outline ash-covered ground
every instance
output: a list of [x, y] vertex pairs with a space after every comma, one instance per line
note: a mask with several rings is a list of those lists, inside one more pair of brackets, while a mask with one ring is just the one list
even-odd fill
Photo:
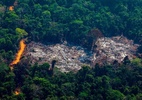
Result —
[[122, 36], [116, 36], [114, 37], [110, 37], [112, 38], [105, 37], [97, 39], [96, 43], [95, 43], [97, 47], [95, 50], [94, 54], [93, 55], [93, 64], [94, 64], [98, 63], [103, 65], [104, 64], [109, 63], [113, 63], [114, 61], [118, 61], [116, 62], [121, 63], [127, 55], [129, 59], [130, 60], [136, 57], [135, 55], [138, 47], [140, 46], [138, 44], [134, 44], [133, 40], [128, 40], [126, 37]]
[[37, 62], [39, 63], [37, 64], [42, 64], [46, 62], [47, 62], [51, 65], [53, 60], [56, 60], [55, 68], [56, 67], [60, 69], [60, 71], [65, 72], [73, 71], [75, 72], [79, 70], [82, 66], [87, 64], [88, 65], [93, 66], [97, 63], [101, 64], [112, 63], [116, 60], [116, 62], [117, 60], [120, 64], [127, 55], [130, 60], [133, 59], [135, 57], [136, 51], [138, 47], [138, 45], [133, 43], [133, 41], [131, 40], [129, 40], [123, 36], [117, 36], [115, 37], [108, 38], [106, 37], [98, 38], [96, 41], [95, 46], [96, 44], [96, 49], [95, 47], [92, 53], [92, 51], [88, 51], [84, 48], [80, 46], [72, 46], [63, 44], [45, 45], [38, 43], [32, 42], [27, 45], [24, 55], [25, 56], [24, 58], [29, 60], [30, 63], [33, 64]]
[[70, 46], [62, 44], [48, 45], [44, 45], [40, 43], [31, 42], [31, 43], [27, 45], [26, 49], [25, 54], [24, 56], [29, 59], [31, 64], [35, 64], [34, 63], [38, 62], [39, 65], [44, 63], [47, 62], [51, 65], [53, 60], [57, 61], [56, 62], [55, 67], [59, 68], [62, 72], [77, 71], [82, 68], [80, 67], [84, 65], [82, 64], [87, 64], [87, 59], [90, 60], [91, 60], [92, 54], [91, 56], [85, 52], [85, 51], [82, 47], [78, 46]]

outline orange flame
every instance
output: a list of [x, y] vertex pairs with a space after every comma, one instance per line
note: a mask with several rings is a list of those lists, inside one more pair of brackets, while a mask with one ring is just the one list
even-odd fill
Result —
[[15, 95], [19, 95], [21, 93], [20, 88], [16, 88], [14, 92]]
[[14, 6], [10, 6], [9, 9], [11, 11], [15, 10], [14, 9]]
[[21, 93], [19, 91], [15, 91], [15, 95], [19, 95]]
[[22, 55], [26, 46], [26, 44], [24, 42], [26, 41], [22, 40], [20, 42], [20, 49], [19, 49], [17, 54], [16, 55], [15, 59], [14, 60], [10, 65], [12, 68], [12, 66], [17, 64], [19, 62]]

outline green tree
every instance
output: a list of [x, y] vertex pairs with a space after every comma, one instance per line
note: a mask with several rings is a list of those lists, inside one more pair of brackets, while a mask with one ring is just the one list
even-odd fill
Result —
[[125, 98], [124, 94], [117, 90], [110, 90], [110, 96], [106, 99], [113, 100], [115, 99], [116, 100], [124, 100]]
[[19, 40], [20, 39], [28, 35], [28, 34], [25, 30], [20, 28], [16, 28], [15, 30], [17, 35], [18, 35]]
[[10, 70], [9, 66], [5, 65], [7, 64], [1, 63], [0, 64], [0, 99], [4, 98], [6, 95], [10, 95], [8, 96], [12, 95], [13, 89], [14, 91], [15, 85], [14, 78], [15, 76], [13, 72], [10, 72]]

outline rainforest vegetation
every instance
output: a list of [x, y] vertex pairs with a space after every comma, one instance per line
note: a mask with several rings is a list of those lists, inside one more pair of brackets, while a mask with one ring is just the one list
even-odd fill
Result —
[[[85, 66], [80, 70], [76, 73], [71, 72], [69, 73], [62, 73], [55, 68], [53, 70], [49, 70], [49, 65], [47, 61], [42, 65], [35, 64], [28, 67], [25, 63], [18, 63], [14, 68], [12, 72], [10, 69], [9, 64], [12, 62], [19, 47], [19, 41], [24, 38], [27, 38], [27, 43], [31, 41], [40, 42], [45, 44], [50, 43], [60, 43], [64, 41], [71, 43], [80, 45], [85, 47], [90, 48], [92, 41], [98, 37], [103, 36], [109, 37], [119, 35], [123, 35], [130, 39], [132, 39], [137, 43], [142, 44], [142, 0], [0, 0], [0, 99], [3, 100], [142, 100], [142, 58], [136, 58], [131, 61], [127, 59], [121, 64], [117, 64], [107, 65], [101, 66], [97, 65], [92, 68]], [[138, 52], [142, 53], [142, 48], [140, 45]], [[91, 35], [88, 33], [92, 33]]]

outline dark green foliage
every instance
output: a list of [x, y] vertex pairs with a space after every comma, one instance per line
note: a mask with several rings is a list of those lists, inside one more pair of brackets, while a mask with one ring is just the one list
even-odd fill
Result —
[[[94, 28], [98, 28], [105, 36], [111, 36], [124, 34], [126, 36], [130, 38], [134, 37], [137, 42], [141, 40], [141, 31], [142, 24], [140, 23], [142, 20], [142, 12], [141, 8], [142, 2], [141, 0], [135, 0], [137, 1], [131, 0], [132, 1], [124, 0], [120, 1], [114, 0], [113, 2], [109, 0], [97, 0], [93, 1], [89, 0], [55, 0], [50, 1], [46, 0], [19, 0], [17, 5], [15, 6], [14, 11], [10, 11], [6, 10], [4, 14], [3, 12], [1, 17], [2, 21], [0, 24], [1, 28], [8, 28], [8, 30], [15, 30], [17, 27], [25, 29], [29, 34], [31, 38], [31, 40], [37, 41], [41, 41], [45, 43], [48, 42], [60, 42], [63, 40], [65, 40], [76, 43], [81, 44], [85, 41], [87, 41], [86, 36], [90, 30]], [[12, 2], [8, 4], [12, 4], [13, 0], [8, 0], [6, 3], [6, 0], [2, 2], [5, 4], [9, 2], [9, 1]]]
[[[76, 98], [81, 99], [94, 100], [114, 100], [114, 99], [118, 100], [122, 100], [126, 98], [130, 99], [130, 96], [134, 98], [141, 98], [142, 89], [141, 84], [141, 72], [142, 66], [139, 66], [140, 62], [134, 65], [133, 67], [133, 62], [128, 65], [122, 65], [116, 69], [113, 68], [116, 66], [107, 66], [99, 67], [99, 66], [92, 69], [88, 67], [84, 67], [79, 71], [76, 74], [72, 73], [66, 73], [55, 74], [51, 77], [45, 77], [40, 73], [35, 74], [35, 75], [31, 80], [27, 80], [28, 78], [27, 78], [22, 87], [23, 92], [26, 96], [27, 100], [32, 98], [43, 99], [50, 98], [50, 99], [54, 97], [62, 100], [63, 99], [67, 99], [71, 98], [75, 99]], [[43, 70], [44, 68], [45, 67], [41, 67], [41, 69], [37, 69], [37, 71]], [[44, 64], [40, 66], [47, 65], [48, 64]], [[100, 74], [95, 74], [99, 72]], [[25, 88], [28, 86], [30, 88]]]
[[[67, 99], [72, 99], [99, 100], [115, 100], [113, 99], [119, 100], [128, 99], [130, 98], [141, 99], [142, 87], [142, 64], [141, 59], [137, 58], [127, 64], [122, 64], [117, 67], [114, 65], [98, 66], [98, 65], [93, 68], [88, 67], [90, 66], [85, 66], [80, 70], [76, 73], [61, 73], [50, 74], [49, 66], [48, 62], [41, 65], [36, 64], [30, 68], [29, 68], [24, 65], [20, 64], [16, 65], [14, 69], [14, 73], [10, 71], [9, 67], [7, 65], [3, 64], [0, 65], [0, 85], [1, 83], [0, 91], [1, 99], [24, 99], [28, 100], [35, 99], [44, 99], [42, 100], [49, 99], [57, 99], [62, 100]], [[16, 87], [20, 87], [22, 92], [18, 95], [16, 95], [12, 92], [14, 91]], [[54, 69], [53, 72], [54, 73]]]
[[138, 51], [138, 52], [142, 53], [142, 46], [139, 46]]
[[11, 73], [10, 70], [9, 66], [5, 65], [7, 64], [1, 63], [0, 64], [0, 99], [5, 98], [7, 97], [5, 96], [9, 96], [12, 95], [12, 91], [13, 91], [15, 87], [15, 84], [14, 79], [15, 75], [12, 71]]
[[7, 6], [9, 6], [13, 5], [13, 4], [15, 0], [2, 0], [3, 4]]

